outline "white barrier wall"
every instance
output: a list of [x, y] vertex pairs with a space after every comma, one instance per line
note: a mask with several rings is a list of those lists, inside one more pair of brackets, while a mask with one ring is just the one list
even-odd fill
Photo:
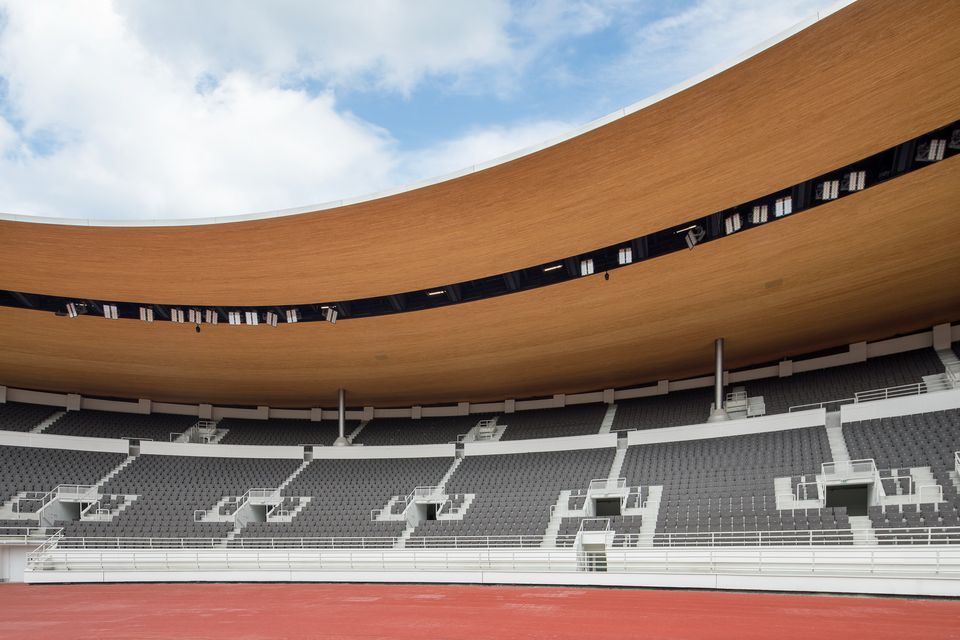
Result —
[[317, 447], [313, 449], [313, 459], [356, 459], [401, 458], [455, 457], [456, 445], [452, 444], [439, 444], [435, 445], [381, 446]]
[[825, 426], [826, 416], [825, 408], [806, 411], [694, 425], [635, 431], [628, 432], [627, 440], [629, 445], [634, 445], [693, 440], [761, 433], [819, 426]]
[[576, 450], [617, 447], [617, 433], [603, 434], [509, 441], [485, 442], [469, 442], [464, 445], [464, 455], [469, 456], [540, 452]]
[[0, 431], [0, 445], [45, 448], [122, 453], [126, 454], [129, 450], [129, 444], [127, 440], [86, 437], [26, 433], [20, 432]]
[[840, 406], [841, 423], [907, 415], [960, 408], [960, 389], [950, 390], [888, 399]]
[[140, 450], [141, 455], [168, 455], [202, 457], [245, 458], [261, 458], [302, 459], [304, 455], [302, 446], [261, 446], [239, 445], [217, 445], [190, 443], [177, 443], [150, 441], [141, 441]]

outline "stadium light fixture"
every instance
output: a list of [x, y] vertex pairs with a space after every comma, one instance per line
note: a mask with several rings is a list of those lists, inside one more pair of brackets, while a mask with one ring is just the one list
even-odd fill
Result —
[[148, 307], [142, 307], [142, 305], [139, 309], [139, 313], [141, 321], [150, 322], [154, 322], [154, 312], [152, 308]]
[[184, 323], [185, 319], [183, 310], [178, 308], [170, 308], [170, 318], [172, 322], [179, 323]]
[[211, 309], [207, 309], [204, 314], [205, 320], [208, 324], [217, 325], [218, 323], [218, 315], [216, 311]]
[[442, 295], [446, 293], [445, 290], [440, 289], [442, 290], [436, 290], [428, 292], [427, 291], [427, 295], [432, 297]]
[[103, 304], [103, 314], [106, 319], [118, 319], [118, 310], [116, 305], [112, 304]]
[[241, 312], [237, 311], [229, 311], [228, 314], [228, 321], [230, 325], [239, 325], [242, 323], [242, 319]]
[[274, 312], [266, 312], [265, 317], [265, 323], [273, 327], [276, 327], [278, 323], [278, 315]]
[[249, 325], [259, 325], [259, 317], [257, 312], [246, 311], [245, 314], [246, 323]]
[[74, 303], [68, 303], [66, 306], [66, 312], [69, 317], [74, 318], [79, 315], [77, 305]]
[[337, 320], [338, 315], [338, 311], [333, 308], [327, 307], [325, 312], [324, 317], [326, 321], [332, 323], [330, 324], [335, 324]]
[[287, 323], [297, 323], [299, 320], [299, 309], [288, 309], [286, 312], [286, 317]]
[[562, 268], [564, 266], [561, 264], [555, 264], [557, 265], [553, 265], [546, 267], [544, 267], [543, 270], [545, 272], [549, 272], [557, 270]]
[[200, 310], [194, 309], [189, 309], [189, 322], [193, 324], [200, 325], [202, 322], [202, 314]]

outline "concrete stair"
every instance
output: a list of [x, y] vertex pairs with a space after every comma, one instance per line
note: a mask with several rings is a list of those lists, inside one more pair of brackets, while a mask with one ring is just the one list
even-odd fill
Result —
[[464, 516], [476, 498], [476, 494], [472, 493], [466, 493], [464, 496], [464, 501], [460, 506], [452, 508], [448, 511], [443, 512], [437, 516], [437, 520], [462, 520]]
[[831, 450], [831, 454], [833, 462], [842, 462], [850, 460], [848, 451], [843, 434], [840, 413], [839, 411], [826, 413], [826, 429]]
[[451, 465], [438, 483], [438, 493], [445, 493], [446, 485], [452, 476], [463, 461], [463, 457], [455, 457]]
[[30, 433], [43, 433], [51, 426], [67, 413], [64, 411], [58, 411], [41, 422], [30, 430]]
[[405, 496], [392, 496], [380, 512], [374, 519], [377, 521], [396, 521], [405, 520], [405, 515], [402, 513], [392, 513], [394, 505], [405, 500]]
[[776, 502], [776, 508], [780, 510], [787, 510], [813, 508], [823, 508], [819, 499], [806, 499], [796, 500], [791, 477], [787, 476], [774, 478]]
[[28, 520], [34, 523], [38, 520], [38, 515], [36, 512], [30, 513], [13, 512], [13, 506], [18, 498], [22, 498], [26, 497], [28, 493], [34, 492], [19, 491], [8, 500], [0, 505], [0, 520]]
[[97, 482], [94, 486], [99, 490], [108, 482], [134, 461], [137, 456], [132, 455], [128, 455], [125, 460]]
[[860, 545], [877, 544], [875, 533], [871, 522], [869, 516], [849, 516], [849, 521], [851, 529], [854, 535], [854, 545]]
[[301, 465], [288, 476], [278, 487], [280, 491], [286, 488], [299, 474], [303, 472], [312, 461], [313, 460], [304, 460]]
[[211, 438], [209, 444], [213, 445], [215, 444], [219, 444], [223, 439], [229, 432], [229, 429], [221, 428], [217, 428], [216, 432], [213, 438]]
[[91, 512], [81, 517], [81, 520], [86, 521], [112, 521], [121, 514], [136, 500], [141, 496], [134, 494], [123, 494], [124, 502], [120, 504], [117, 508], [113, 509], [112, 508], [108, 514], [99, 514]]
[[610, 433], [614, 420], [617, 409], [617, 405], [615, 403], [609, 405], [600, 427], [599, 434], [606, 434]]
[[351, 445], [354, 440], [361, 432], [369, 422], [368, 420], [364, 420], [347, 436], [347, 440]]
[[943, 349], [935, 351], [945, 367], [945, 376], [951, 383], [954, 386], [960, 385], [960, 358], [950, 349]]
[[416, 525], [408, 523], [405, 529], [397, 539], [393, 547], [399, 549], [405, 548], [405, 545], [416, 529]]
[[639, 537], [639, 546], [644, 547], [653, 547], [654, 538], [663, 490], [662, 485], [651, 485], [649, 488], [649, 495], [647, 501], [643, 506], [641, 527]]
[[308, 496], [302, 496], [298, 503], [288, 515], [279, 515], [268, 517], [268, 522], [282, 522], [289, 523], [293, 521], [305, 508], [312, 500], [312, 498]]
[[552, 548], [556, 546], [557, 539], [561, 522], [564, 517], [573, 517], [574, 514], [569, 513], [568, 507], [571, 490], [562, 490], [559, 495], [547, 527], [544, 534], [544, 538], [541, 544], [541, 548]]
[[622, 468], [627, 450], [626, 446], [622, 446], [622, 448], [618, 442], [618, 447], [608, 475], [608, 480], [615, 480], [621, 477]]

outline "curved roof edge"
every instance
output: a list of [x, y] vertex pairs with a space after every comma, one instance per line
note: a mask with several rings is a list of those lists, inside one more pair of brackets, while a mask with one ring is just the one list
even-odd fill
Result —
[[134, 220], [114, 219], [63, 218], [4, 213], [0, 211], [0, 220], [58, 225], [113, 227], [174, 227], [197, 226], [262, 220], [318, 212], [394, 196], [476, 173], [535, 153], [589, 132], [655, 104], [723, 72], [783, 41], [856, 1], [852, 0], [838, 0], [825, 8], [816, 10], [813, 14], [772, 37], [709, 69], [639, 101], [596, 119], [561, 135], [502, 156], [455, 171], [392, 189], [328, 202], [278, 210], [225, 216]]

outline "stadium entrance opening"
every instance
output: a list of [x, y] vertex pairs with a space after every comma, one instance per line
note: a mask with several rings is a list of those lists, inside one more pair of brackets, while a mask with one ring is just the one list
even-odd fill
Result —
[[868, 485], [860, 485], [844, 486], [830, 486], [826, 487], [826, 496], [825, 507], [846, 507], [849, 516], [863, 516], [867, 515], [868, 501]]
[[621, 515], [621, 500], [618, 496], [614, 498], [595, 498], [595, 517], [601, 517], [617, 516]]

